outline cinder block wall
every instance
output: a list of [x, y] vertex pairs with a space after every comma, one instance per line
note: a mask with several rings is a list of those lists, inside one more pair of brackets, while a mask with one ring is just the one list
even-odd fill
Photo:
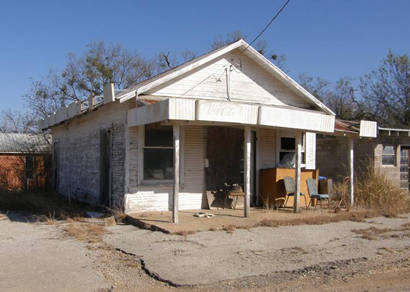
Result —
[[[317, 140], [316, 165], [319, 170], [319, 175], [334, 179], [334, 181], [338, 182], [342, 181], [344, 177], [349, 176], [348, 144], [348, 137], [342, 137], [318, 135]], [[371, 140], [366, 138], [354, 139], [354, 166], [355, 176], [361, 176], [373, 162], [374, 158], [375, 148], [377, 144], [375, 140]]]
[[[359, 178], [367, 171], [369, 167], [373, 167], [384, 174], [395, 186], [400, 187], [400, 146], [410, 146], [410, 137], [406, 136], [380, 136], [376, 139], [366, 138], [356, 138], [354, 141], [354, 160], [355, 176]], [[348, 140], [346, 137], [339, 137], [318, 135], [317, 140], [317, 148], [316, 161], [320, 175], [329, 177], [337, 181], [342, 181], [343, 177], [348, 176], [348, 158], [347, 154]], [[396, 152], [396, 162], [394, 166], [382, 166], [382, 153], [383, 145], [391, 145], [395, 146]]]
[[[406, 136], [403, 134], [400, 136], [381, 136], [377, 139], [378, 143], [375, 150], [375, 167], [384, 173], [388, 179], [389, 179], [398, 187], [400, 187], [400, 146], [410, 146], [410, 137]], [[393, 145], [396, 150], [396, 161], [393, 166], [389, 165], [382, 165], [382, 155], [383, 145]]]
[[133, 105], [130, 103], [111, 103], [101, 107], [94, 111], [78, 117], [52, 129], [52, 132], [55, 150], [53, 148], [53, 155], [57, 153], [57, 157], [52, 160], [57, 162], [58, 172], [56, 191], [63, 195], [96, 205], [100, 203], [101, 187], [101, 163], [100, 159], [101, 151], [101, 144], [100, 129], [111, 129], [112, 133], [112, 158], [111, 162], [112, 170], [112, 197], [114, 206], [122, 206], [125, 190], [124, 191], [125, 164], [125, 143], [126, 117], [127, 111]]

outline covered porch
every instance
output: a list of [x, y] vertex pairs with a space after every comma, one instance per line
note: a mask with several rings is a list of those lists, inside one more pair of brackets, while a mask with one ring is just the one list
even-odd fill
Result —
[[[135, 212], [137, 208], [130, 208], [134, 201], [137, 207], [141, 196], [146, 196], [145, 201], [155, 205], [154, 198], [162, 192], [164, 198], [168, 198], [166, 204], [172, 212], [170, 220], [174, 223], [178, 223], [181, 210], [186, 203], [194, 198], [203, 200], [196, 210], [210, 205], [207, 195], [224, 182], [241, 185], [243, 189], [243, 210], [222, 209], [225, 213], [234, 212], [250, 219], [251, 206], [262, 205], [260, 201], [259, 170], [267, 168], [287, 167], [295, 175], [296, 193], [300, 193], [303, 181], [301, 177], [302, 168], [314, 169], [315, 133], [329, 133], [333, 131], [334, 116], [315, 111], [281, 106], [270, 106], [231, 102], [227, 102], [193, 99], [182, 99], [170, 98], [131, 109], [128, 113], [128, 137], [129, 145], [127, 171], [129, 184], [125, 202], [127, 213]], [[169, 140], [163, 148], [167, 153], [169, 162], [159, 176], [163, 180], [155, 180], [156, 174], [149, 174], [145, 166], [149, 158], [143, 156], [152, 149], [158, 149], [158, 145], [148, 145], [144, 141], [150, 137], [147, 129], [166, 126], [168, 135], [163, 132], [162, 136], [168, 136]], [[292, 210], [297, 213], [300, 207], [300, 198], [296, 196]], [[289, 139], [293, 144], [293, 148], [283, 146]], [[144, 212], [157, 210], [146, 205]], [[132, 164], [134, 159], [143, 163]], [[137, 176], [136, 182], [131, 178]], [[305, 146], [311, 142], [310, 148]]]

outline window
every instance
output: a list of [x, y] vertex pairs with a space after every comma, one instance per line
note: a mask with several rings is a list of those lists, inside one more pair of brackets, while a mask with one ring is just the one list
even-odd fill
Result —
[[396, 158], [395, 147], [391, 145], [383, 145], [382, 156], [382, 165], [394, 165], [396, 160]]
[[32, 156], [26, 156], [25, 159], [25, 169], [26, 177], [27, 179], [31, 179], [33, 178], [34, 166], [34, 157]]
[[279, 163], [279, 164], [284, 167], [294, 167], [295, 163], [296, 155], [295, 138], [289, 137], [282, 137], [281, 136], [280, 141]]
[[143, 151], [143, 157], [144, 163], [143, 176], [144, 180], [173, 180], [173, 129], [169, 126], [159, 126], [151, 125], [149, 126], [145, 126], [145, 137]]
[[[284, 167], [292, 168], [295, 167], [296, 163], [296, 139], [293, 137], [287, 137], [282, 136], [280, 139], [279, 162], [279, 166]], [[301, 155], [301, 164], [305, 164], [305, 135], [302, 134], [302, 138], [301, 140], [302, 144]]]

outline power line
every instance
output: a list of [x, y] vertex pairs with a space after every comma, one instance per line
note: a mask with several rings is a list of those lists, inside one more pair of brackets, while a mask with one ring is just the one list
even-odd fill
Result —
[[244, 51], [250, 47], [248, 46], [250, 46], [263, 34], [281, 13], [286, 7], [290, 1], [291, 0], [287, 0], [278, 11], [272, 18], [268, 23], [262, 30], [248, 45], [243, 51]]

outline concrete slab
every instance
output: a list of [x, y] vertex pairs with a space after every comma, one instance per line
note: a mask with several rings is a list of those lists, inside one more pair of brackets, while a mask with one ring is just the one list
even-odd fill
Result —
[[128, 253], [137, 255], [143, 259], [146, 269], [159, 278], [177, 285], [185, 285], [208, 284], [226, 280], [232, 280], [250, 276], [261, 275], [284, 271], [292, 271], [324, 263], [333, 263], [355, 259], [370, 258], [376, 259], [381, 249], [387, 247], [392, 250], [396, 249], [408, 254], [408, 230], [397, 231], [399, 236], [394, 236], [381, 237], [376, 240], [370, 240], [363, 238], [352, 230], [372, 227], [402, 230], [405, 223], [410, 223], [410, 215], [400, 218], [380, 218], [368, 220], [370, 222], [358, 222], [346, 221], [328, 224], [316, 225], [283, 226], [275, 228], [262, 227], [245, 230], [236, 230], [230, 233], [224, 231], [208, 232], [201, 232], [190, 235], [181, 236], [143, 230], [130, 226], [116, 226], [110, 227], [111, 234], [104, 239], [109, 244]]
[[[215, 210], [185, 210], [179, 212], [179, 223], [175, 224], [171, 222], [172, 216], [172, 212], [154, 212], [132, 213], [128, 214], [129, 222], [141, 228], [156, 231], [161, 231], [165, 233], [175, 233], [179, 234], [206, 231], [210, 231], [240, 228], [245, 229], [259, 225], [264, 221], [274, 221], [281, 225], [287, 225], [284, 223], [295, 224], [302, 224], [307, 221], [316, 218], [344, 216], [346, 214], [336, 214], [333, 210], [318, 208], [303, 209], [300, 213], [295, 214], [291, 208], [276, 210], [269, 210], [257, 208], [252, 208], [248, 219], [243, 217], [244, 210], [223, 209]], [[198, 218], [193, 215], [199, 212], [214, 214], [213, 218]]]

